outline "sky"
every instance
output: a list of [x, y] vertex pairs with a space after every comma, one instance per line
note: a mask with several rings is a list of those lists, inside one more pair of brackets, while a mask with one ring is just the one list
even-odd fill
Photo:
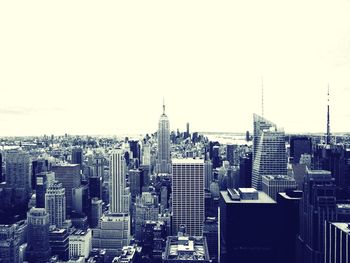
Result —
[[0, 1], [0, 136], [59, 134], [97, 134], [152, 133], [156, 131], [164, 97], [171, 128], [184, 130], [188, 121], [191, 131], [238, 132], [252, 131], [253, 113], [262, 114], [262, 85], [264, 88], [264, 116], [289, 132], [326, 132], [326, 118], [327, 88], [329, 84], [331, 96], [331, 132], [348, 132], [350, 121], [350, 1], [301, 0], [285, 1], [277, 0], [211, 1], [38, 1]]

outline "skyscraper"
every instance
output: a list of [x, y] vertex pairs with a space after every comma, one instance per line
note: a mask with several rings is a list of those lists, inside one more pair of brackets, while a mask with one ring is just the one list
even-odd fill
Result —
[[297, 188], [297, 184], [294, 178], [291, 177], [286, 175], [263, 175], [262, 178], [262, 190], [274, 200], [277, 201], [277, 194], [281, 192], [285, 192], [287, 190], [294, 190]]
[[300, 205], [300, 233], [298, 237], [298, 248], [299, 252], [298, 254], [299, 262], [304, 263], [313, 263], [324, 262], [324, 258], [325, 240], [324, 242], [326, 222], [329, 221], [334, 221], [336, 218], [336, 187], [334, 183], [334, 179], [329, 171], [317, 170], [307, 170], [307, 173], [305, 177], [303, 188], [303, 196]]
[[21, 262], [20, 259], [20, 247], [25, 241], [25, 237], [27, 225], [24, 220], [11, 225], [7, 225], [0, 224], [0, 263], [17, 263]]
[[324, 251], [325, 255], [325, 263], [336, 263], [334, 262], [348, 263], [350, 260], [350, 223], [330, 222], [326, 222], [325, 241], [325, 247]]
[[54, 225], [59, 228], [63, 226], [63, 224], [66, 219], [66, 201], [65, 190], [62, 186], [62, 183], [60, 183], [56, 181], [55, 181], [50, 185], [49, 186], [45, 195], [45, 208], [48, 213], [49, 213], [49, 217], [50, 225]]
[[91, 199], [91, 212], [90, 227], [95, 228], [97, 228], [99, 225], [100, 218], [102, 217], [103, 206], [102, 208], [103, 203], [102, 200], [95, 197]]
[[80, 166], [77, 164], [65, 164], [67, 163], [63, 164], [52, 166], [52, 170], [55, 174], [55, 179], [59, 182], [63, 184], [61, 185], [65, 188], [66, 200], [66, 208], [67, 214], [70, 214], [72, 210], [73, 205], [72, 204], [72, 195], [73, 189], [80, 186], [81, 184]]
[[165, 106], [163, 103], [163, 113], [160, 117], [159, 121], [158, 130], [157, 137], [158, 135], [158, 151], [156, 169], [157, 173], [161, 173], [161, 174], [165, 173], [169, 174], [171, 169], [170, 142], [170, 127], [168, 118], [166, 114], [165, 113]]
[[27, 259], [29, 263], [44, 263], [48, 262], [51, 254], [51, 250], [49, 244], [49, 228], [50, 224], [49, 219], [49, 215], [44, 208], [32, 208], [27, 214], [27, 225], [28, 223], [27, 232], [27, 249], [26, 251], [27, 255]]
[[29, 196], [31, 192], [31, 162], [29, 154], [20, 149], [15, 150], [11, 150], [6, 152], [6, 186], [13, 189], [15, 193], [14, 194], [13, 198], [16, 204], [25, 201]]
[[252, 187], [258, 190], [262, 190], [262, 175], [287, 175], [287, 158], [285, 144], [285, 135], [284, 131], [279, 131], [276, 127], [272, 127], [268, 130], [263, 130], [259, 132], [259, 139], [257, 142], [256, 148], [253, 165], [252, 178]]
[[310, 137], [304, 136], [292, 136], [290, 139], [290, 157], [292, 158], [292, 162], [295, 164], [299, 164], [300, 158], [302, 154], [312, 154], [312, 142]]
[[198, 236], [202, 235], [202, 231], [204, 219], [204, 162], [203, 160], [187, 158], [188, 159], [177, 159], [173, 160], [172, 187], [172, 206], [173, 216], [172, 227], [173, 233], [177, 233], [180, 225], [185, 225], [190, 236]]
[[260, 116], [256, 114], [254, 114], [253, 117], [253, 126], [254, 131], [253, 138], [253, 162], [255, 159], [255, 157], [258, 146], [260, 141], [260, 137], [263, 130], [267, 130], [271, 128], [272, 127], [277, 128], [275, 124]]
[[72, 164], [79, 164], [81, 168], [81, 166], [83, 161], [83, 152], [81, 148], [73, 148], [72, 152], [71, 161]]
[[67, 261], [69, 257], [69, 235], [67, 229], [62, 229], [51, 227], [50, 226], [49, 238], [49, 242], [51, 249], [51, 254], [52, 256], [57, 255], [60, 260]]
[[121, 251], [123, 247], [129, 245], [130, 239], [130, 215], [123, 213], [109, 213], [104, 214], [100, 220], [98, 228], [92, 229], [92, 247], [99, 249], [106, 249], [106, 256], [110, 259], [105, 262], [111, 262], [114, 257], [118, 255]]
[[205, 187], [207, 189], [209, 189], [211, 183], [213, 179], [213, 168], [211, 160], [206, 160], [204, 164], [204, 171]]
[[157, 221], [159, 212], [158, 200], [157, 196], [153, 193], [148, 192], [144, 192], [143, 191], [142, 196], [138, 196], [136, 199], [135, 208], [136, 215], [135, 216], [135, 239], [139, 240], [140, 242], [143, 238], [142, 235], [142, 231], [145, 226], [146, 221], [148, 220]]
[[144, 145], [143, 143], [142, 156], [142, 165], [147, 166], [151, 165], [151, 147], [149, 143], [145, 143]]
[[0, 183], [4, 181], [5, 181], [3, 177], [2, 168], [2, 154], [0, 151]]
[[220, 248], [221, 262], [266, 262], [275, 263], [284, 262], [277, 259], [277, 250], [279, 225], [278, 208], [277, 203], [264, 193], [251, 188], [239, 188], [238, 190], [234, 189], [229, 189], [226, 191], [221, 191], [219, 220], [220, 222]]
[[126, 167], [123, 150], [117, 149], [112, 152], [110, 156], [110, 181], [109, 185], [110, 189], [110, 211], [113, 213], [123, 213], [129, 210], [124, 206], [125, 182], [125, 165]]

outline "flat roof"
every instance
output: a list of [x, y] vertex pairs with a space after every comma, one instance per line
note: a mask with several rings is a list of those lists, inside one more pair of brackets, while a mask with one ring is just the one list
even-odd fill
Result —
[[[223, 198], [226, 204], [227, 203], [255, 203], [276, 204], [276, 201], [275, 201], [270, 197], [268, 195], [261, 191], [258, 191], [258, 195], [259, 199], [255, 200], [232, 200], [229, 195], [227, 191], [220, 191], [222, 199]], [[242, 189], [241, 187], [240, 189]]]
[[204, 160], [202, 159], [185, 158], [181, 159], [177, 158], [178, 159], [172, 159], [172, 164], [204, 164]]

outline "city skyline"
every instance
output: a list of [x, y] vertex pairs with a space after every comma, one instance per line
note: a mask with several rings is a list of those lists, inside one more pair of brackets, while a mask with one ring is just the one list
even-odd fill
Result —
[[184, 129], [189, 121], [191, 131], [212, 131], [237, 132], [252, 131], [251, 123], [253, 112], [261, 114], [261, 77], [264, 83], [264, 117], [272, 119], [288, 132], [326, 132], [326, 120], [327, 86], [331, 88], [331, 132], [347, 132], [350, 114], [347, 108], [347, 99], [350, 95], [349, 31], [348, 14], [350, 10], [350, 2], [294, 1], [292, 6], [270, 0], [263, 2], [239, 3], [223, 2], [219, 5], [204, 1], [165, 3], [158, 1], [147, 3], [140, 2], [137, 8], [132, 4], [107, 2], [103, 5], [91, 2], [69, 2], [69, 9], [63, 2], [59, 5], [44, 2], [30, 3], [23, 2], [22, 9], [10, 2], [0, 4], [0, 23], [2, 27], [2, 40], [0, 46], [1, 95], [0, 120], [1, 124], [0, 136], [23, 135], [154, 133], [164, 96], [167, 106], [167, 114], [171, 120], [171, 130]]

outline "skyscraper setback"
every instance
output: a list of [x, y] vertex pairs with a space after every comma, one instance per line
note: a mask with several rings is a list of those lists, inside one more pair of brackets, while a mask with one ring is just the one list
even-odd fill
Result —
[[163, 102], [163, 113], [160, 118], [159, 121], [157, 138], [158, 140], [158, 151], [156, 169], [157, 173], [163, 174], [167, 174], [170, 173], [171, 168], [170, 151], [170, 127], [168, 118], [166, 114], [165, 113], [165, 106]]
[[253, 152], [254, 156], [252, 176], [252, 187], [258, 190], [262, 190], [262, 175], [287, 175], [287, 158], [285, 144], [285, 135], [284, 131], [277, 129], [277, 126], [257, 115], [254, 115], [254, 131], [257, 137], [258, 138], [254, 138]]
[[57, 227], [62, 227], [64, 222], [66, 218], [66, 203], [65, 190], [62, 186], [62, 184], [56, 181], [49, 186], [45, 195], [45, 208], [49, 215], [50, 223], [50, 225], [54, 225]]

